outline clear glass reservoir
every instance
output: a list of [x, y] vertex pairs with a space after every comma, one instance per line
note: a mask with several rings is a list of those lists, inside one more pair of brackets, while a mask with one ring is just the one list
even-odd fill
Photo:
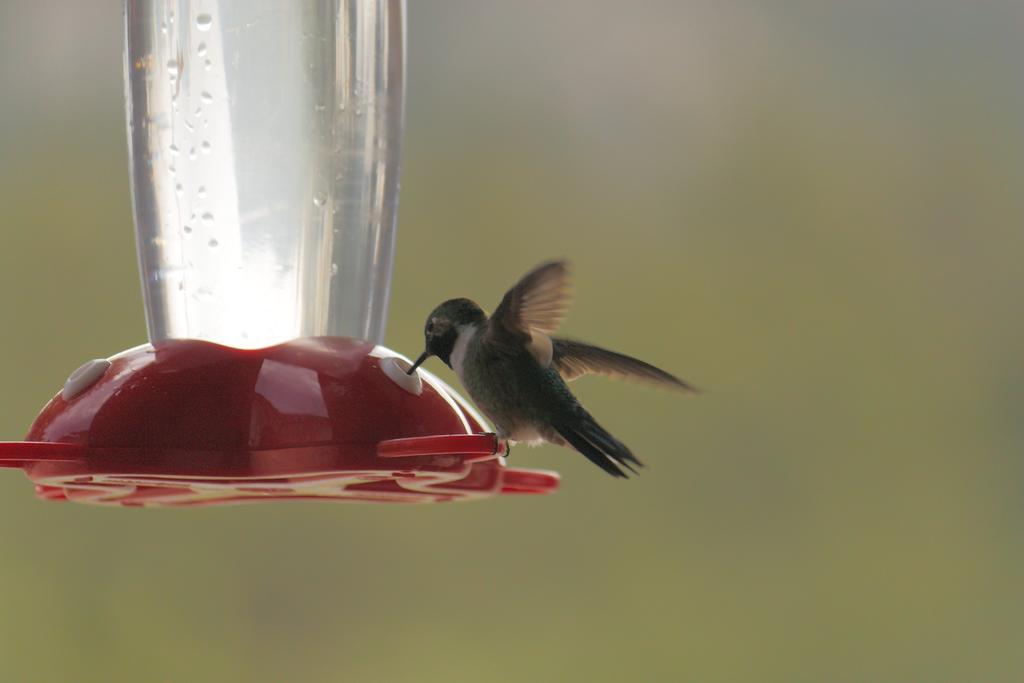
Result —
[[126, 96], [136, 233], [150, 339], [197, 338], [243, 348], [258, 348], [305, 336], [349, 336], [382, 342], [393, 258], [403, 112], [405, 41], [403, 0], [126, 0]]

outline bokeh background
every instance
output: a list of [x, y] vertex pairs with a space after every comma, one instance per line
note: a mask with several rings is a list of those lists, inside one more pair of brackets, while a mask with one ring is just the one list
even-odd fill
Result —
[[[565, 478], [555, 497], [412, 508], [292, 504], [185, 511], [123, 511], [36, 501], [20, 472], [0, 472], [0, 681], [1020, 681], [1024, 676], [1024, 318], [1020, 311], [1024, 278], [1024, 6], [1018, 1], [679, 1], [410, 2], [408, 121], [398, 248], [387, 343], [408, 355], [419, 351], [425, 312], [443, 298], [465, 294], [492, 306], [517, 275], [546, 257], [572, 257], [578, 297], [565, 331], [649, 359], [709, 390], [696, 400], [593, 378], [575, 385], [591, 410], [651, 465], [637, 480], [614, 481], [572, 453], [548, 447], [514, 452], [516, 465], [558, 468]], [[122, 99], [120, 0], [2, 0], [0, 21], [0, 439], [19, 439], [39, 409], [79, 363], [145, 341], [132, 231]]]

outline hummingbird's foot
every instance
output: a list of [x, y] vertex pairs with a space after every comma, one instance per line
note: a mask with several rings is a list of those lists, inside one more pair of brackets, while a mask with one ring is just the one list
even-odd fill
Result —
[[508, 459], [511, 449], [511, 444], [507, 439], [504, 443], [504, 451], [501, 457]]

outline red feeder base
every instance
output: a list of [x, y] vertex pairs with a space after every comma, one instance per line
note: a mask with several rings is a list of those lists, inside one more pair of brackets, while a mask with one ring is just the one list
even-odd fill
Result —
[[550, 493], [558, 488], [556, 473], [508, 468], [497, 455], [504, 447], [486, 428], [484, 420], [447, 385], [424, 370], [412, 378], [404, 374], [409, 361], [387, 349], [349, 338], [306, 338], [263, 349], [242, 350], [194, 340], [172, 340], [130, 349], [107, 360], [92, 361], [78, 369], [38, 416], [24, 442], [0, 443], [0, 467], [23, 468], [41, 498], [126, 506], [190, 506], [280, 500], [334, 500], [407, 503], [467, 500], [509, 493]]

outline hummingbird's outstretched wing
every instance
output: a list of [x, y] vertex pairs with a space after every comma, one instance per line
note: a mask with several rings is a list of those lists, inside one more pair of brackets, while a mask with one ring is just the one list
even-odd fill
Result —
[[625, 379], [635, 379], [653, 382], [671, 389], [695, 393], [699, 392], [696, 388], [668, 373], [652, 365], [638, 359], [619, 353], [573, 340], [553, 338], [553, 348], [552, 363], [566, 382], [588, 374], [596, 374]]
[[507, 292], [489, 320], [488, 327], [488, 339], [497, 344], [522, 344], [530, 342], [536, 332], [546, 336], [556, 331], [566, 314], [571, 300], [567, 262], [559, 260], [545, 263], [532, 270]]

